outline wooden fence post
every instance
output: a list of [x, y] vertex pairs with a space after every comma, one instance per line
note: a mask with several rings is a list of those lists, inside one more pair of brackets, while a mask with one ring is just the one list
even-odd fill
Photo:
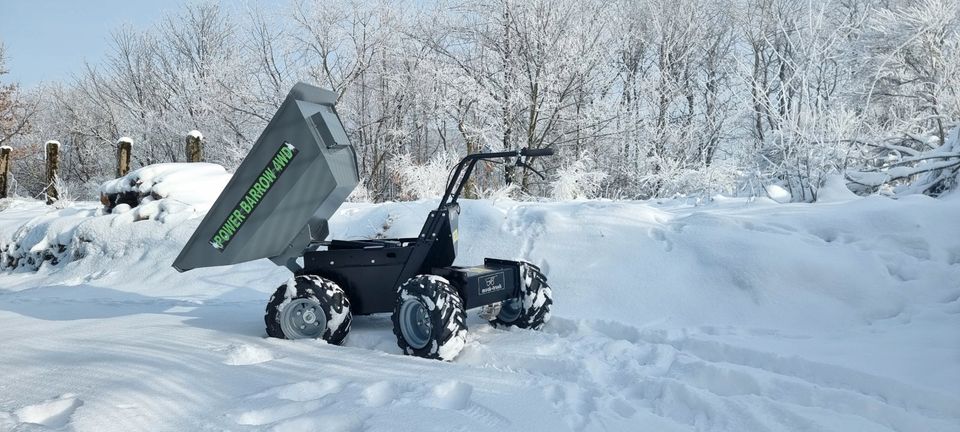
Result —
[[10, 168], [12, 147], [7, 146], [0, 146], [0, 198], [8, 198], [8, 180]]
[[60, 142], [53, 140], [46, 142], [46, 175], [47, 187], [46, 191], [47, 199], [46, 203], [49, 205], [55, 203], [59, 198], [59, 194], [56, 188], [56, 183], [58, 178]]
[[203, 151], [202, 147], [203, 137], [201, 133], [196, 130], [191, 130], [186, 137], [186, 156], [188, 162], [203, 162]]
[[117, 143], [117, 178], [121, 177], [125, 175], [129, 172], [130, 164], [130, 159], [132, 147], [132, 139], [128, 137], [121, 137]]

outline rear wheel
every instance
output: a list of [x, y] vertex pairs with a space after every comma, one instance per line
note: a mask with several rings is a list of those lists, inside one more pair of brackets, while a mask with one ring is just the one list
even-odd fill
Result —
[[466, 337], [465, 312], [463, 302], [456, 290], [445, 278], [429, 275], [419, 275], [410, 279], [399, 288], [396, 304], [391, 318], [398, 345], [405, 354], [449, 361], [457, 356], [465, 344]]
[[500, 305], [499, 313], [489, 321], [493, 325], [499, 327], [513, 326], [526, 329], [540, 330], [549, 320], [551, 315], [552, 297], [552, 291], [539, 267], [529, 263], [520, 261], [519, 265], [521, 285], [521, 291], [518, 297], [504, 301]]
[[316, 275], [301, 275], [280, 286], [273, 295], [267, 305], [265, 316], [266, 331], [269, 336], [288, 339], [319, 338], [333, 344], [341, 344], [349, 331], [352, 320], [349, 300], [343, 291], [336, 283]]

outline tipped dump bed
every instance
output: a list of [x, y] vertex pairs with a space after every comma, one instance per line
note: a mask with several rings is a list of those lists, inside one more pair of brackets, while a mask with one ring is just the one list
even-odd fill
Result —
[[332, 92], [299, 82], [293, 88], [183, 249], [173, 264], [178, 271], [186, 271], [195, 268], [233, 264], [267, 257], [280, 264], [299, 256], [312, 240], [322, 240], [326, 235], [326, 222], [359, 182], [356, 157], [334, 107], [336, 96]]

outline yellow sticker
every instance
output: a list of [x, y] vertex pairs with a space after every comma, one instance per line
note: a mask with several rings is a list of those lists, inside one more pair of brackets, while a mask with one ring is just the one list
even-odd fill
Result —
[[458, 241], [459, 235], [458, 229], [455, 229], [452, 234], [453, 241], [456, 242]]

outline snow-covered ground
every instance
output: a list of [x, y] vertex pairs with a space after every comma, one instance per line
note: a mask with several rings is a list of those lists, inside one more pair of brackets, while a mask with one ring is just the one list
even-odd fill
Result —
[[[856, 198], [834, 187], [815, 204], [779, 204], [771, 200], [719, 199], [705, 206], [635, 202], [586, 201], [547, 203], [464, 201], [458, 263], [478, 263], [486, 256], [529, 260], [543, 267], [554, 290], [554, 316], [543, 332], [491, 329], [472, 312], [467, 346], [453, 363], [400, 356], [387, 316], [357, 317], [344, 346], [265, 338], [262, 312], [268, 297], [290, 275], [266, 261], [178, 274], [170, 264], [199, 221], [195, 216], [140, 220], [129, 213], [103, 215], [97, 203], [79, 203], [57, 210], [37, 202], [0, 200], [0, 246], [16, 238], [22, 250], [55, 251], [60, 260], [0, 271], [0, 431], [58, 429], [85, 431], [303, 430], [308, 431], [666, 431], [709, 430], [960, 431], [960, 197]], [[333, 237], [414, 236], [433, 202], [344, 205], [331, 222]]]

